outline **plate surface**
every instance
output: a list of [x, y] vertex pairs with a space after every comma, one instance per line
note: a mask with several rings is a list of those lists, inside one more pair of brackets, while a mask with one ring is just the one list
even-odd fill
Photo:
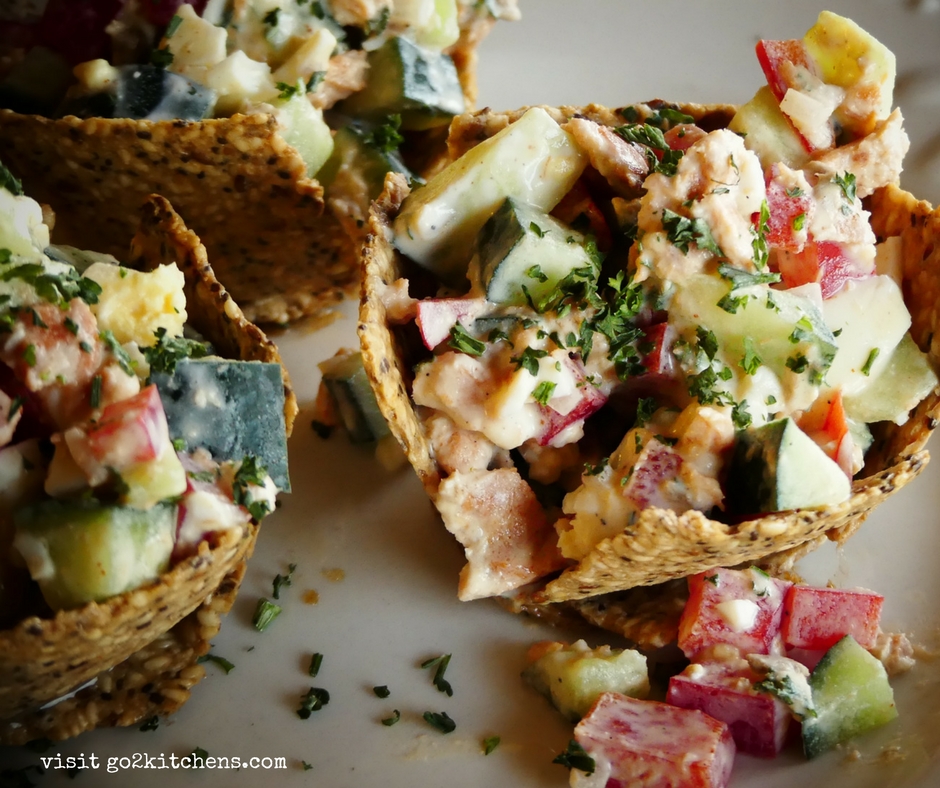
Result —
[[[315, 786], [319, 788], [476, 788], [483, 785], [541, 788], [567, 785], [567, 773], [550, 762], [571, 737], [571, 727], [519, 679], [527, 646], [538, 639], [580, 636], [506, 614], [492, 602], [459, 603], [454, 595], [463, 552], [441, 525], [410, 470], [388, 473], [364, 450], [338, 437], [323, 442], [310, 428], [310, 408], [319, 379], [315, 363], [355, 341], [355, 304], [346, 304], [339, 320], [315, 332], [301, 326], [277, 337], [304, 406], [289, 447], [294, 491], [264, 525], [242, 591], [212, 651], [236, 665], [228, 676], [213, 664], [183, 710], [154, 731], [101, 730], [49, 749], [43, 756], [95, 756], [99, 768], [82, 772], [74, 784], [63, 769], [49, 769], [40, 785], [134, 786]], [[819, 6], [803, 1], [770, 4], [721, 1], [640, 3], [617, 0], [522, 0], [524, 21], [498, 25], [480, 49], [480, 105], [499, 109], [537, 103], [605, 103], [615, 106], [657, 97], [684, 101], [739, 102], [747, 99], [763, 79], [752, 50], [757, 38], [797, 38], [814, 22]], [[916, 642], [940, 654], [940, 572], [940, 462], [879, 510], [841, 552], [829, 547], [803, 563], [804, 574], [814, 582], [868, 587], [885, 594], [884, 627], [910, 633]], [[901, 719], [859, 742], [855, 760], [838, 751], [807, 764], [794, 748], [772, 763], [739, 755], [732, 783], [735, 788], [930, 786], [940, 785], [940, 661], [925, 656], [911, 673], [893, 680]], [[830, 2], [831, 10], [850, 16], [896, 51], [899, 71], [898, 97], [913, 144], [902, 183], [919, 195], [940, 203], [940, 140], [934, 120], [940, 107], [940, 11], [937, 3], [866, 2]], [[198, 746], [213, 756], [284, 760], [286, 768], [189, 771], [171, 768], [171, 756], [184, 757]], [[292, 585], [281, 589], [282, 615], [262, 634], [249, 624], [258, 597], [271, 595], [273, 577], [295, 563]], [[438, 693], [420, 662], [443, 653], [454, 654], [447, 673], [454, 696]], [[330, 691], [330, 703], [305, 721], [295, 714], [301, 697], [312, 685]], [[424, 711], [445, 712], [458, 723], [455, 732], [442, 736], [421, 720]], [[38, 763], [40, 755], [0, 747], [0, 768]], [[481, 753], [481, 740], [498, 735], [502, 743], [489, 757]], [[324, 654], [318, 677], [306, 675], [313, 652]], [[402, 717], [394, 727], [380, 724], [397, 708]], [[383, 700], [372, 689], [383, 684], [391, 693]], [[599, 645], [605, 635], [594, 633], [588, 640]]]

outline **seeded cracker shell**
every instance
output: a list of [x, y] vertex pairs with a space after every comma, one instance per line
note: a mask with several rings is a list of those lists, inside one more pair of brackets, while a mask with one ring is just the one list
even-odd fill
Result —
[[[209, 641], [220, 630], [220, 617], [231, 608], [259, 529], [253, 523], [243, 531], [224, 531], [208, 542], [201, 543], [196, 554], [179, 563], [153, 583], [102, 602], [59, 612], [50, 620], [32, 616], [0, 634], [0, 743], [20, 745], [37, 738], [63, 739], [97, 727], [134, 724], [155, 714], [168, 715], [181, 707], [206, 671], [195, 660], [209, 651]], [[174, 260], [186, 276], [187, 309], [191, 323], [227, 357], [280, 363], [276, 348], [259, 329], [246, 320], [233, 300], [215, 279], [207, 261], [205, 249], [163, 197], [153, 196], [145, 204], [140, 228], [133, 242], [132, 257], [151, 266]], [[296, 400], [285, 375], [285, 417], [288, 433], [297, 409]], [[41, 706], [88, 683], [73, 695], [45, 708]]]
[[[714, 567], [757, 564], [777, 574], [791, 572], [794, 561], [829, 539], [841, 541], [853, 533], [876, 506], [918, 475], [929, 459], [924, 447], [940, 416], [940, 393], [935, 391], [916, 407], [906, 425], [880, 424], [873, 429], [875, 442], [868, 452], [862, 478], [854, 480], [850, 499], [839, 506], [774, 514], [734, 525], [712, 521], [696, 510], [682, 514], [649, 508], [624, 533], [601, 542], [587, 557], [544, 586], [501, 601], [509, 608], [549, 617], [557, 604], [594, 622], [652, 647], [668, 636], [670, 586], [658, 586]], [[383, 290], [403, 274], [403, 260], [390, 244], [392, 222], [408, 190], [402, 178], [388, 177], [385, 192], [374, 205], [362, 259], [362, 299], [359, 330], [365, 364], [381, 408], [433, 502], [437, 496], [442, 476], [409, 395], [413, 365], [407, 329], [389, 324], [382, 301]], [[895, 186], [880, 189], [868, 201], [872, 225], [879, 239], [900, 236], [904, 259], [904, 296], [912, 317], [912, 336], [937, 369], [940, 362], [940, 213]], [[508, 113], [481, 112], [457, 117], [451, 127], [448, 145], [451, 158], [456, 158], [523, 115], [524, 109]], [[619, 112], [596, 105], [581, 107], [544, 108], [560, 123], [574, 116], [586, 117], [608, 126], [628, 122]], [[734, 114], [731, 106], [678, 105], [708, 131], [725, 125]], [[622, 593], [639, 586], [661, 587], [663, 627], [647, 626], [660, 612], [644, 620], [642, 612], [656, 608], [656, 592], [640, 601]]]

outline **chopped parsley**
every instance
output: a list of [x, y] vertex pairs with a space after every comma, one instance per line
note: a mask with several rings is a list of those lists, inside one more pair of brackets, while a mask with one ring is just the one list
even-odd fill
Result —
[[482, 750], [485, 756], [491, 754], [499, 745], [501, 741], [500, 736], [490, 736], [482, 740]]
[[305, 695], [301, 699], [301, 704], [296, 713], [300, 718], [305, 720], [309, 718], [312, 713], [320, 710], [329, 703], [330, 697], [329, 692], [322, 688], [311, 687]]
[[806, 219], [806, 212], [802, 212], [793, 218], [791, 225], [793, 230], [797, 232], [801, 231], [804, 228]]
[[741, 430], [745, 429], [750, 426], [752, 422], [752, 418], [748, 410], [747, 401], [743, 400], [734, 404], [732, 408], [732, 421], [736, 429]]
[[92, 409], [96, 409], [100, 406], [103, 380], [101, 375], [97, 374], [92, 378], [89, 399], [89, 403]]
[[446, 734], [453, 732], [456, 728], [456, 724], [452, 718], [445, 712], [436, 713], [428, 711], [423, 713], [423, 719], [430, 725], [441, 733]]
[[129, 376], [134, 376], [134, 364], [127, 353], [110, 330], [105, 330], [100, 332], [99, 336], [109, 349], [123, 372]]
[[871, 370], [874, 363], [880, 353], [880, 348], [874, 347], [870, 352], [864, 365], [861, 370], [862, 374], [867, 377], [870, 376]]
[[850, 172], [845, 172], [842, 176], [836, 175], [832, 177], [832, 182], [839, 186], [847, 202], [853, 204], [857, 198], [857, 189], [856, 176]]
[[42, 265], [30, 263], [10, 267], [0, 275], [0, 281], [9, 281], [18, 279], [33, 287], [40, 298], [50, 303], [63, 307], [70, 301], [77, 297], [89, 304], [96, 304], [102, 291], [100, 285], [93, 280], [80, 276], [73, 270], [58, 274], [49, 273]]
[[373, 687], [373, 691], [376, 696], [383, 699], [390, 697], [390, 691], [386, 685], [381, 685]]
[[151, 64], [159, 68], [166, 68], [172, 64], [174, 59], [174, 54], [166, 47], [153, 50], [150, 57]]
[[144, 732], [153, 731], [158, 729], [160, 721], [159, 715], [153, 715], [147, 719], [139, 726], [139, 731]]
[[448, 341], [448, 346], [453, 349], [472, 356], [480, 356], [486, 351], [486, 344], [482, 341], [475, 338], [466, 331], [460, 323], [456, 323], [450, 330], [450, 338]]
[[706, 221], [700, 218], [692, 219], [682, 216], [668, 209], [663, 209], [662, 222], [669, 241], [685, 254], [689, 252], [689, 247], [693, 243], [700, 249], [711, 253], [718, 257], [726, 257], [715, 240]]
[[695, 397], [702, 404], [733, 405], [734, 401], [730, 394], [716, 389], [720, 375], [710, 366], [701, 372], [688, 378], [688, 389], [690, 396]]
[[301, 763], [304, 771], [308, 771], [313, 769], [313, 765], [302, 759]]
[[19, 196], [24, 194], [21, 181], [12, 175], [9, 169], [0, 162], [0, 188], [6, 190], [15, 196]]
[[320, 84], [322, 83], [326, 76], [326, 71], [317, 71], [312, 73], [305, 86], [306, 92], [309, 93], [316, 91]]
[[400, 114], [390, 114], [364, 138], [365, 143], [384, 153], [389, 153], [397, 150], [404, 141], [404, 137], [400, 132], [402, 120]]
[[197, 660], [198, 663], [212, 662], [218, 666], [228, 675], [235, 667], [233, 663], [222, 657], [210, 653], [199, 657]]
[[11, 421], [23, 407], [26, 401], [23, 396], [16, 396], [11, 401], [6, 420]]
[[569, 742], [565, 751], [554, 758], [552, 763], [561, 765], [571, 769], [577, 769], [590, 775], [594, 773], [596, 766], [595, 761], [584, 749], [577, 741], [572, 739]]
[[743, 340], [744, 351], [744, 355], [740, 361], [740, 365], [747, 375], [754, 375], [759, 367], [762, 365], [763, 361], [758, 351], [753, 339], [749, 336], [745, 336]]
[[275, 7], [266, 13], [262, 19], [262, 23], [270, 27], [276, 27], [279, 23], [279, 19], [281, 11], [280, 7]]
[[233, 498], [236, 503], [246, 508], [254, 520], [259, 521], [270, 512], [270, 505], [268, 501], [255, 499], [251, 492], [251, 486], [264, 488], [267, 477], [266, 469], [259, 459], [251, 455], [246, 455], [240, 463], [233, 480]]
[[273, 590], [272, 594], [274, 599], [279, 599], [280, 590], [282, 586], [291, 586], [292, 582], [292, 576], [297, 567], [293, 562], [288, 565], [288, 571], [287, 575], [282, 575], [278, 573], [273, 580]]
[[259, 598], [252, 620], [253, 625], [257, 631], [262, 632], [281, 614], [282, 608], [265, 598]]
[[318, 674], [323, 662], [323, 653], [314, 653], [311, 658], [310, 664], [308, 668], [308, 675], [315, 678]]
[[397, 709], [393, 709], [392, 716], [382, 719], [381, 722], [383, 725], [389, 727], [398, 723], [401, 717], [401, 712]]
[[732, 291], [742, 288], [756, 285], [777, 283], [782, 279], [779, 273], [766, 272], [768, 273], [752, 273], [742, 269], [737, 268], [727, 263], [720, 263], [718, 267], [719, 275], [724, 279], [730, 282]]
[[717, 588], [720, 584], [720, 577], [717, 573], [712, 575], [704, 576], [704, 581], [708, 582]]
[[533, 399], [540, 405], [545, 406], [551, 398], [556, 387], [556, 383], [551, 381], [541, 381], [536, 387], [532, 393]]
[[370, 37], [380, 35], [387, 27], [390, 21], [391, 9], [387, 6], [381, 10], [377, 16], [367, 22], [364, 28], [365, 36]]
[[295, 84], [291, 85], [291, 84], [280, 81], [276, 83], [276, 89], [279, 91], [278, 98], [288, 100], [301, 93], [305, 92], [305, 87], [302, 81], [299, 81]]
[[659, 405], [658, 401], [652, 396], [647, 398], [640, 398], [637, 405], [636, 426], [643, 426], [649, 422], [652, 418]]
[[806, 356], [802, 354], [798, 354], [798, 355], [787, 358], [786, 362], [786, 366], [796, 374], [801, 374], [809, 367], [809, 361]]
[[773, 395], [768, 395], [768, 396], [765, 401], [765, 404], [769, 406], [777, 403], [777, 398]]
[[172, 375], [175, 371], [177, 365], [181, 360], [189, 358], [203, 358], [211, 355], [212, 349], [210, 345], [198, 340], [169, 336], [165, 327], [159, 327], [154, 333], [156, 341], [151, 346], [142, 348], [142, 352], [150, 367], [151, 375], [156, 372]]
[[813, 339], [814, 335], [814, 328], [812, 322], [809, 317], [804, 315], [799, 320], [789, 336], [789, 341], [794, 344]]
[[528, 268], [525, 272], [526, 276], [539, 282], [544, 283], [548, 281], [548, 277], [542, 270], [540, 266], [536, 264]]
[[422, 669], [435, 668], [435, 670], [432, 681], [436, 688], [450, 697], [453, 695], [453, 690], [449, 682], [444, 679], [444, 675], [452, 656], [451, 654], [446, 654], [423, 661], [420, 666]]
[[182, 22], [182, 18], [178, 15], [174, 15], [169, 22], [164, 35], [166, 39], [172, 37]]
[[539, 359], [548, 356], [549, 351], [526, 347], [520, 355], [511, 357], [510, 361], [515, 364], [517, 369], [524, 369], [533, 376], [537, 376], [539, 369]]
[[37, 360], [35, 344], [28, 344], [23, 352], [23, 360], [26, 365], [31, 368], [35, 367]]
[[[542, 238], [546, 236], [548, 232], [543, 230], [537, 223], [533, 221], [534, 222], [530, 222], [529, 231], [536, 235], [537, 237]], [[544, 279], [539, 281], [545, 281]]]
[[[636, 123], [614, 128], [614, 132], [626, 141], [642, 145], [646, 150], [646, 157], [650, 172], [658, 172], [668, 176], [675, 175], [679, 162], [683, 155], [683, 151], [671, 149], [665, 139], [662, 130], [647, 123], [640, 124]], [[660, 151], [661, 157], [657, 156], [655, 151]]]
[[717, 354], [719, 347], [717, 337], [712, 331], [702, 326], [697, 326], [696, 333], [698, 342], [698, 346], [705, 354], [709, 360], [714, 360]]
[[584, 475], [589, 476], [595, 476], [601, 474], [609, 465], [609, 458], [605, 457], [593, 465], [586, 462], [584, 465]]
[[768, 204], [765, 198], [762, 202], [757, 224], [752, 230], [754, 237], [752, 240], [752, 259], [758, 270], [762, 270], [766, 269], [769, 258], [769, 247], [766, 238], [769, 226], [769, 221], [770, 217]]

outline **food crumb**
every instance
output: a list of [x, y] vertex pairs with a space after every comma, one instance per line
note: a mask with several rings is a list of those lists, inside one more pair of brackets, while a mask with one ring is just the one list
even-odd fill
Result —
[[904, 761], [907, 757], [901, 746], [896, 744], [885, 746], [881, 752], [879, 760], [882, 764], [889, 764]]
[[316, 590], [312, 589], [308, 589], [303, 593], [302, 598], [303, 603], [310, 605], [314, 605], [318, 604], [319, 600], [319, 594]]
[[338, 568], [322, 569], [322, 573], [325, 578], [331, 582], [342, 582], [345, 578], [345, 570]]

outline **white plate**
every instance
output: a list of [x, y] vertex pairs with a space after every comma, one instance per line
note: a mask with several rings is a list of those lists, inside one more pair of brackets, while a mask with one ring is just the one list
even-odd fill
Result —
[[[529, 643], [560, 633], [524, 618], [510, 616], [491, 602], [459, 603], [454, 595], [463, 552], [442, 527], [410, 470], [388, 475], [365, 451], [336, 437], [324, 443], [310, 429], [310, 405], [319, 379], [315, 364], [355, 339], [354, 304], [346, 304], [341, 320], [313, 334], [298, 328], [277, 338], [304, 404], [290, 444], [294, 491], [264, 526], [239, 599], [212, 651], [236, 664], [228, 676], [212, 664], [188, 705], [152, 733], [132, 729], [94, 732], [47, 750], [47, 756], [96, 756], [99, 769], [81, 773], [74, 784], [63, 770], [49, 769], [42, 786], [315, 786], [319, 788], [476, 788], [481, 785], [544, 788], [568, 784], [565, 769], [550, 762], [571, 737], [571, 727], [518, 678]], [[523, 0], [524, 22], [498, 25], [481, 49], [479, 106], [600, 102], [615, 106], [655, 97], [687, 101], [743, 101], [763, 79], [752, 50], [757, 39], [799, 37], [819, 13], [812, 3], [679, 2], [629, 3], [618, 0]], [[841, 554], [826, 549], [804, 564], [812, 581], [866, 586], [886, 594], [883, 624], [931, 648], [940, 647], [940, 576], [936, 565], [940, 550], [940, 464], [879, 509]], [[940, 663], [923, 658], [911, 673], [894, 681], [901, 719], [858, 742], [860, 758], [850, 763], [840, 751], [806, 764], [795, 747], [773, 762], [738, 756], [732, 784], [735, 788], [930, 786], [940, 784]], [[831, 2], [829, 8], [853, 17], [897, 52], [900, 76], [899, 98], [914, 144], [903, 183], [920, 195], [940, 202], [940, 140], [932, 120], [940, 107], [940, 13], [894, 2]], [[285, 759], [287, 768], [226, 770], [122, 769], [119, 759], [156, 766], [187, 755], [197, 746], [220, 757]], [[253, 630], [249, 620], [258, 597], [271, 595], [271, 580], [296, 562], [292, 587], [282, 589], [283, 614], [262, 634]], [[442, 653], [454, 654], [447, 675], [454, 697], [439, 694], [420, 661]], [[328, 689], [331, 702], [304, 722], [294, 711], [310, 686]], [[424, 711], [446, 711], [457, 723], [456, 731], [444, 737], [421, 720]], [[38, 763], [39, 755], [0, 747], [0, 767]], [[314, 651], [325, 655], [318, 678], [310, 679], [306, 670]], [[502, 744], [488, 757], [480, 752], [480, 741], [498, 734]], [[392, 728], [380, 724], [397, 708], [402, 720]], [[392, 694], [383, 701], [371, 689], [386, 684]], [[308, 589], [320, 594], [315, 606], [302, 601]]]

